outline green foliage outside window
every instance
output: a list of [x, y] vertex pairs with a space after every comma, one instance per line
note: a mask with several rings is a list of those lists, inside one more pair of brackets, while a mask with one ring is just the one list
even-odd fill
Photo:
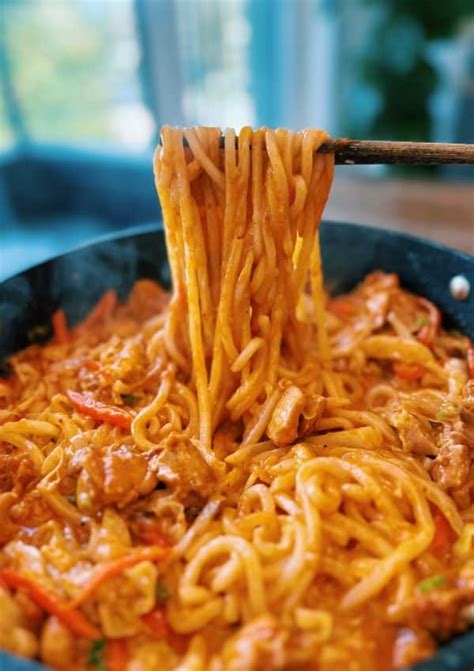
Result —
[[374, 138], [382, 138], [427, 141], [431, 139], [431, 124], [429, 101], [438, 84], [438, 74], [426, 56], [426, 45], [431, 41], [453, 37], [466, 19], [473, 15], [472, 0], [386, 0], [382, 3], [372, 0], [363, 0], [378, 12], [378, 18], [374, 22], [371, 35], [367, 36], [366, 49], [359, 68], [359, 77], [377, 92], [380, 103], [367, 134]]
[[[12, 85], [10, 93], [15, 96], [18, 112], [21, 116], [24, 135], [38, 139], [65, 142], [105, 142], [115, 137], [110, 115], [113, 105], [135, 95], [133, 64], [117, 63], [117, 52], [124, 40], [130, 40], [129, 33], [133, 33], [132, 4], [130, 0], [115, 0], [111, 2], [99, 2], [95, 0], [83, 0], [52, 2], [48, 0], [0, 0], [0, 57], [6, 60], [7, 73]], [[0, 145], [4, 145], [8, 139], [8, 125], [0, 109]]]

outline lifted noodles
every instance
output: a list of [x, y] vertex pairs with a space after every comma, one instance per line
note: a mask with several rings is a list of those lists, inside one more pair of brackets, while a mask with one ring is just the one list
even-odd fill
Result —
[[318, 228], [333, 176], [333, 156], [315, 152], [329, 137], [322, 131], [257, 130], [225, 131], [225, 150], [219, 149], [219, 128], [165, 129], [154, 160], [155, 181], [162, 207], [173, 288], [171, 296], [150, 280], [138, 280], [126, 304], [119, 305], [114, 291], [107, 292], [84, 322], [70, 329], [61, 309], [52, 317], [56, 337], [44, 347], [33, 346], [11, 357], [12, 376], [0, 383], [0, 647], [59, 669], [126, 671], [247, 671], [305, 669], [317, 671], [379, 671], [403, 667], [434, 654], [437, 642], [467, 628], [474, 619], [474, 348], [467, 337], [444, 331], [435, 305], [402, 289], [395, 275], [373, 272], [350, 294], [331, 299], [324, 294]]

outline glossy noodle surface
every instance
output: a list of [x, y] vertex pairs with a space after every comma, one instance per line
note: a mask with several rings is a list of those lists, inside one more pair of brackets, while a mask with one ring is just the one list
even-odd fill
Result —
[[149, 280], [138, 281], [124, 305], [109, 290], [83, 322], [73, 327], [60, 309], [53, 317], [54, 339], [44, 346], [33, 346], [11, 357], [0, 388], [0, 647], [58, 669], [125, 671], [246, 671], [300, 669], [320, 671], [372, 671], [398, 669], [432, 655], [439, 643], [474, 623], [474, 347], [465, 335], [444, 331], [436, 305], [401, 288], [396, 274], [370, 273], [350, 294], [330, 299], [324, 292], [317, 227], [332, 183], [332, 157], [314, 152], [328, 137], [321, 131], [254, 130], [225, 131], [225, 149], [219, 149], [220, 129], [164, 129], [154, 163], [156, 184], [162, 207], [173, 286], [171, 295]]

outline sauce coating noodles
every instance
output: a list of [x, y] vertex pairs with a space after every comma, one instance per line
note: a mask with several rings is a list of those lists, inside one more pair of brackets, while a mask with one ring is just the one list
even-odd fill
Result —
[[54, 339], [45, 346], [32, 346], [10, 358], [11, 376], [0, 381], [0, 647], [59, 669], [257, 671], [262, 669], [373, 670], [400, 668], [433, 654], [437, 641], [467, 628], [474, 618], [474, 348], [467, 337], [441, 329], [440, 313], [433, 304], [400, 288], [397, 276], [375, 271], [349, 294], [330, 299], [324, 294], [318, 228], [332, 180], [333, 157], [315, 152], [329, 137], [321, 131], [250, 130], [225, 131], [225, 149], [219, 149], [219, 128], [174, 129], [165, 127], [154, 158], [155, 180], [162, 207], [173, 289], [170, 295], [150, 280], [139, 280], [124, 305], [111, 289], [82, 323], [71, 329], [62, 310], [53, 315]]

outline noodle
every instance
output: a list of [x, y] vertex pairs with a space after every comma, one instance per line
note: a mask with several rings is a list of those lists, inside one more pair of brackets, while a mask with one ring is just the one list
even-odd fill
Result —
[[222, 150], [219, 128], [165, 129], [154, 159], [155, 184], [161, 201], [173, 289], [170, 296], [150, 280], [139, 280], [122, 306], [111, 289], [82, 323], [70, 331], [63, 312], [54, 313], [55, 338], [44, 347], [33, 346], [10, 357], [12, 376], [0, 384], [0, 647], [59, 669], [246, 671], [296, 669], [373, 671], [400, 668], [433, 654], [438, 640], [467, 629], [474, 599], [474, 378], [470, 340], [442, 330], [436, 306], [400, 288], [397, 276], [375, 271], [348, 295], [328, 299], [324, 291], [318, 227], [333, 179], [333, 157], [316, 151], [329, 138], [323, 131], [225, 130]]

